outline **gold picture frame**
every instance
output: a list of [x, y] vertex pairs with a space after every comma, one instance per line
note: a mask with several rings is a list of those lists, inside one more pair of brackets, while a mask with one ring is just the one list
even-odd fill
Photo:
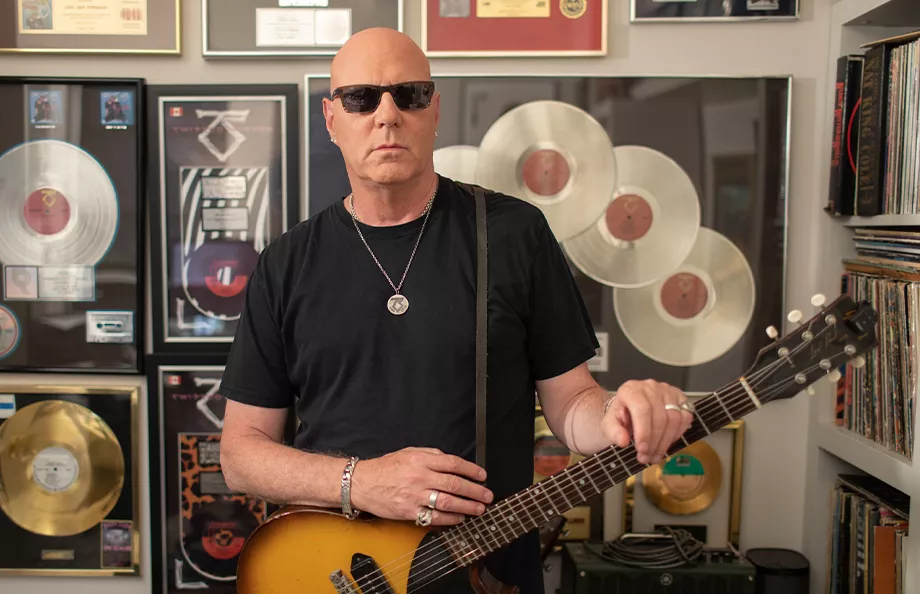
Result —
[[[739, 547], [740, 536], [745, 420], [737, 420], [637, 475], [633, 475], [623, 484], [622, 533], [643, 533], [656, 531], [656, 526], [666, 525], [686, 529], [703, 541], [707, 548]], [[697, 495], [692, 502], [674, 500], [663, 506], [679, 510], [679, 514], [670, 514], [655, 505], [644, 488], [640, 488], [644, 476], [660, 476], [661, 469], [684, 454], [689, 453], [692, 459], [710, 455], [704, 452], [714, 452], [721, 463], [715, 472], [709, 473], [720, 483], [716, 492], [712, 495], [704, 488], [698, 488], [693, 492]], [[667, 499], [668, 493], [658, 493], [657, 497]], [[705, 537], [700, 532], [700, 526], [705, 526]], [[651, 488], [654, 492], [661, 487], [657, 484]]]
[[[0, 386], [0, 475], [3, 470], [6, 444], [11, 440], [4, 433], [4, 423], [29, 406], [51, 401], [67, 404], [63, 411], [89, 409], [90, 416], [85, 416], [84, 421], [91, 418], [99, 431], [115, 436], [122, 453], [123, 473], [119, 490], [105, 506], [109, 511], [89, 528], [81, 532], [60, 536], [39, 534], [23, 527], [7, 513], [9, 500], [7, 492], [0, 485], [0, 575], [35, 576], [97, 577], [140, 574], [141, 539], [140, 534], [141, 514], [139, 472], [139, 387], [130, 385], [64, 384], [44, 385], [5, 383]], [[56, 438], [40, 451], [54, 457], [56, 466], [65, 465], [68, 458], [79, 464], [80, 450], [68, 457], [62, 450], [71, 450], [62, 436], [73, 435], [75, 422], [68, 427], [59, 423], [55, 427]], [[73, 487], [80, 489], [79, 478], [87, 470], [78, 466]], [[53, 408], [37, 414], [47, 414], [45, 422], [54, 423]], [[16, 438], [19, 450], [28, 445], [28, 439]], [[66, 470], [52, 478], [68, 477]], [[68, 493], [69, 485], [57, 491], [63, 494]], [[65, 462], [58, 464], [56, 459], [64, 457]], [[5, 477], [8, 490], [10, 484], [9, 477]]]
[[0, 21], [8, 25], [0, 28], [0, 53], [150, 54], [181, 55], [181, 0], [109, 0], [104, 3], [94, 3], [92, 8], [76, 3], [67, 3], [63, 0], [13, 0], [0, 9]]

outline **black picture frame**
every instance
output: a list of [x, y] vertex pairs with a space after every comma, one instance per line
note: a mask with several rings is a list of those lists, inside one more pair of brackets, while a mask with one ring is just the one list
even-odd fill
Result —
[[690, 2], [683, 0], [630, 0], [630, 21], [637, 24], [658, 22], [683, 23], [689, 24], [703, 22], [727, 22], [793, 21], [800, 19], [800, 5], [802, 0], [731, 0], [728, 4], [722, 0], [701, 0]]
[[[261, 84], [253, 85], [148, 85], [148, 124], [149, 212], [151, 233], [152, 339], [154, 353], [229, 353], [243, 297], [242, 281], [251, 271], [262, 248], [301, 220], [299, 166], [299, 96], [297, 84]], [[214, 198], [211, 202], [228, 206], [205, 222], [204, 207], [210, 204], [204, 196], [199, 206], [197, 195], [191, 196], [187, 207], [181, 192], [198, 192], [206, 180], [211, 185], [204, 190], [241, 197], [234, 201]], [[216, 266], [215, 258], [223, 258], [232, 286], [217, 289], [221, 297], [206, 287], [216, 289], [215, 276], [200, 276], [201, 269]], [[198, 217], [194, 251], [189, 237], [182, 239], [184, 216]], [[255, 159], [235, 167], [230, 159], [242, 153]], [[228, 231], [205, 230], [206, 224], [236, 228]], [[166, 118], [176, 118], [169, 131], [178, 137], [168, 139]], [[174, 240], [189, 242], [175, 254]], [[263, 208], [259, 216], [251, 216], [254, 207]], [[258, 136], [258, 141], [246, 146], [247, 141]], [[198, 279], [198, 284], [188, 282], [192, 275]], [[202, 240], [208, 234], [217, 240]], [[205, 305], [201, 299], [213, 300]]]
[[[16, 372], [142, 374], [146, 339], [146, 151], [146, 81], [142, 78], [104, 77], [62, 77], [0, 76], [0, 91], [9, 86], [22, 86], [22, 100], [14, 107], [0, 92], [0, 108], [5, 122], [19, 118], [21, 125], [3, 126], [0, 132], [0, 164], [11, 148], [40, 140], [60, 147], [70, 145], [102, 167], [97, 178], [107, 187], [111, 185], [116, 205], [115, 222], [109, 221], [111, 240], [105, 254], [83, 268], [92, 268], [92, 287], [87, 290], [76, 289], [70, 298], [42, 297], [40, 266], [25, 261], [8, 263], [29, 269], [21, 290], [11, 301], [3, 287], [6, 273], [0, 274], [0, 306], [17, 329], [16, 343], [0, 349], [0, 371]], [[39, 118], [32, 98], [41, 94], [51, 107]], [[24, 344], [22, 340], [37, 331], [45, 333], [40, 341]], [[67, 280], [57, 276], [54, 286], [66, 293]], [[72, 271], [75, 285], [88, 280], [88, 271], [81, 277]], [[70, 175], [65, 179], [83, 178], [83, 188], [90, 174]], [[107, 99], [115, 100], [117, 112], [111, 112]], [[68, 200], [64, 218], [72, 220]], [[0, 320], [0, 333], [10, 328]], [[22, 322], [34, 328], [22, 330]], [[79, 185], [69, 191], [82, 192]], [[118, 136], [129, 137], [117, 143]]]

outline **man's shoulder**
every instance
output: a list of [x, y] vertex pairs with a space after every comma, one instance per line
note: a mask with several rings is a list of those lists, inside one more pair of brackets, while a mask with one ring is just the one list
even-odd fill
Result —
[[263, 273], [275, 279], [297, 273], [299, 269], [306, 261], [310, 251], [317, 243], [319, 236], [329, 233], [331, 226], [337, 224], [335, 219], [334, 204], [295, 224], [290, 228], [276, 237], [262, 250], [260, 257]]
[[[491, 240], [492, 236], [513, 237], [526, 237], [542, 239], [542, 235], [550, 228], [542, 210], [535, 205], [521, 198], [480, 185], [484, 192], [489, 230]], [[472, 195], [476, 185], [457, 183]], [[474, 203], [470, 199], [468, 209], [474, 209]]]

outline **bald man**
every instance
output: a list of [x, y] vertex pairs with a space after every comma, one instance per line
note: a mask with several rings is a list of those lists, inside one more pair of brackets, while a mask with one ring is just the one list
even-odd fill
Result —
[[[532, 482], [535, 391], [553, 433], [572, 450], [587, 455], [614, 444], [624, 447], [634, 438], [641, 462], [657, 462], [690, 425], [690, 414], [679, 407], [686, 397], [673, 387], [653, 382], [632, 382], [621, 387], [613, 397], [595, 382], [585, 365], [598, 347], [593, 328], [564, 256], [541, 211], [525, 201], [495, 192], [487, 192], [489, 242], [488, 451], [486, 470], [475, 465], [475, 317], [476, 233], [474, 195], [433, 170], [433, 150], [439, 119], [439, 99], [426, 58], [411, 38], [390, 29], [369, 29], [353, 35], [332, 61], [330, 95], [322, 103], [329, 140], [341, 150], [352, 192], [294, 228], [264, 250], [249, 281], [244, 308], [220, 389], [227, 401], [220, 458], [229, 487], [279, 503], [312, 505], [435, 526], [446, 526], [483, 513], [487, 505], [522, 490]], [[487, 557], [487, 567], [492, 576], [529, 594], [544, 593], [536, 530]], [[472, 592], [465, 572], [454, 572], [438, 583], [438, 592]], [[293, 405], [300, 423], [293, 448], [280, 445], [287, 410]]]

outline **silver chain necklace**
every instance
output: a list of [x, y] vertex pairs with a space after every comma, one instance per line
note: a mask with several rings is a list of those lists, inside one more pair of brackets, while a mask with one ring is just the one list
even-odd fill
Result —
[[419, 244], [426, 225], [433, 201], [437, 193], [437, 187], [428, 202], [425, 209], [425, 217], [417, 240], [411, 254], [405, 270], [398, 286], [394, 284], [365, 239], [358, 225], [358, 219], [354, 207], [354, 198], [353, 193], [349, 195], [349, 199], [350, 209], [354, 225], [362, 241], [370, 254], [390, 285], [393, 289], [394, 293], [387, 301], [387, 309], [394, 315], [402, 315], [407, 311], [409, 304], [408, 299], [400, 293], [401, 288], [406, 277]]

